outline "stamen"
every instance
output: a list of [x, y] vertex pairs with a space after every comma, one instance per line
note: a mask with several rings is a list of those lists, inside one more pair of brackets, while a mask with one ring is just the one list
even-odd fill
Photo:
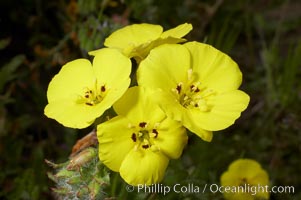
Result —
[[[155, 123], [152, 127], [148, 128], [146, 127], [151, 125], [146, 122], [140, 122], [138, 127], [134, 127], [135, 132], [132, 132], [131, 136], [131, 140], [137, 144], [134, 146], [134, 150], [142, 149], [146, 150], [144, 149], [152, 148], [152, 151], [159, 151], [159, 147], [153, 147], [154, 145], [154, 140], [158, 137], [159, 131], [158, 133], [157, 127], [161, 124], [159, 123]], [[128, 126], [128, 128], [132, 128], [133, 126], [133, 125], [129, 123]]]
[[131, 138], [135, 143], [137, 139], [136, 137], [136, 134], [134, 132], [131, 137]]
[[101, 87], [101, 91], [97, 90], [96, 81], [95, 84], [95, 88], [90, 89], [92, 88], [85, 87], [83, 90], [84, 90], [83, 95], [79, 95], [79, 100], [77, 100], [77, 103], [81, 104], [83, 103], [90, 106], [93, 106], [99, 103], [103, 100], [104, 97], [105, 96], [100, 93], [106, 90], [106, 89], [104, 85]]
[[105, 85], [101, 86], [101, 92], [105, 92], [106, 90], [105, 86], [103, 86]]
[[182, 89], [182, 85], [178, 84], [176, 88], [176, 89], [178, 93], [179, 94], [180, 94]]
[[130, 123], [128, 125], [128, 129], [129, 127], [130, 129], [136, 127]]
[[153, 129], [152, 132], [154, 136], [154, 138], [157, 138], [158, 134], [158, 131], [155, 129]]
[[189, 69], [187, 73], [188, 77], [188, 80], [191, 80], [192, 78], [193, 70], [191, 69]]
[[144, 144], [149, 144], [149, 141], [148, 140], [144, 138], [143, 141]]
[[146, 128], [147, 124], [146, 122], [140, 122], [139, 125], [141, 128]]
[[156, 129], [160, 126], [160, 122], [159, 124], [158, 122], [154, 124], [154, 129]]
[[177, 89], [173, 88], [172, 87], [171, 91], [178, 94], [178, 93]]

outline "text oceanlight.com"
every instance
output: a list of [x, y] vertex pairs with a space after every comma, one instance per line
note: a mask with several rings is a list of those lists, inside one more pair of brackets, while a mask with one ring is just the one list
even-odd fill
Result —
[[136, 187], [128, 185], [126, 186], [126, 190], [129, 192], [137, 191], [139, 193], [159, 193], [165, 195], [171, 192], [180, 193], [203, 193], [207, 192], [216, 193], [248, 193], [252, 195], [255, 195], [260, 192], [275, 193], [294, 193], [294, 186], [277, 186], [259, 185], [261, 184], [256, 185], [252, 185], [246, 184], [238, 186], [221, 186], [217, 184], [206, 184], [201, 186], [191, 183], [187, 184], [176, 184], [171, 186], [160, 184], [153, 184], [148, 186], [141, 184]]

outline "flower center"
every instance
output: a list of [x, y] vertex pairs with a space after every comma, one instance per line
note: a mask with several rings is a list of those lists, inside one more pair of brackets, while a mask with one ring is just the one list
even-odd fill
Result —
[[158, 134], [157, 128], [156, 130], [157, 125], [154, 125], [152, 128], [148, 123], [144, 122], [140, 122], [138, 126], [135, 126], [129, 125], [129, 129], [130, 128], [134, 130], [131, 136], [132, 141], [135, 143], [136, 143], [135, 148], [135, 150], [138, 150], [140, 148], [145, 150], [150, 148], [153, 151], [157, 151], [159, 150], [157, 146], [154, 144], [154, 140], [157, 138], [159, 133]]
[[198, 109], [201, 111], [205, 112], [210, 111], [212, 107], [208, 102], [208, 98], [213, 95], [215, 95], [215, 91], [204, 86], [199, 82], [198, 81], [194, 81], [195, 77], [192, 76], [192, 72], [191, 68], [188, 72], [188, 79], [186, 84], [182, 83], [183, 82], [178, 83], [176, 87], [172, 89], [172, 92], [176, 95], [179, 100], [180, 104], [184, 107], [190, 109]]
[[88, 106], [93, 106], [101, 102], [103, 99], [106, 93], [107, 89], [105, 85], [98, 86], [96, 81], [95, 84], [94, 88], [84, 88], [84, 90], [83, 95], [80, 95], [77, 101], [77, 103], [83, 103]]
[[239, 186], [244, 186], [244, 185], [248, 184], [247, 178], [243, 177], [244, 178], [241, 178]]

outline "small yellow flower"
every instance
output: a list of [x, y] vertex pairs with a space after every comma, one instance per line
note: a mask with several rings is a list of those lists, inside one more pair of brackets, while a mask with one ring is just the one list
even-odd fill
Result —
[[[159, 25], [157, 25], [142, 23], [144, 24], [136, 24], [127, 26], [112, 33], [105, 41], [104, 46], [111, 48], [115, 48], [121, 51], [125, 55], [130, 58], [134, 58], [138, 63], [142, 60], [149, 54], [150, 50], [160, 45], [167, 43], [171, 44], [178, 43], [186, 41], [182, 37], [189, 33], [192, 29], [192, 25], [187, 23], [178, 26], [172, 29], [163, 32], [163, 28]], [[91, 55], [97, 55], [98, 50], [94, 51], [88, 53]]]
[[268, 190], [269, 182], [269, 178], [267, 172], [261, 168], [260, 164], [254, 160], [250, 159], [238, 159], [230, 164], [228, 171], [224, 172], [221, 177], [221, 184], [224, 189], [228, 187], [228, 191], [223, 192], [225, 199], [230, 200], [246, 200], [265, 199], [269, 199], [269, 188]]
[[175, 44], [166, 44], [158, 47], [152, 50], [147, 58], [141, 62], [137, 72], [138, 85], [158, 90], [152, 96], [153, 100], [157, 102], [167, 116], [177, 121], [182, 122], [184, 126], [206, 141], [211, 141], [212, 137], [212, 131], [222, 130], [233, 124], [240, 115], [243, 110], [245, 110], [249, 102], [249, 96], [238, 89], [242, 80], [242, 75], [236, 63], [228, 56], [209, 45], [196, 42], [190, 42], [183, 45]]
[[97, 126], [97, 134], [99, 142], [99, 157], [102, 162], [113, 171], [120, 172], [121, 177], [129, 184], [134, 185], [144, 184], [149, 185], [160, 182], [163, 179], [169, 160], [178, 158], [181, 154], [183, 149], [187, 142], [186, 130], [179, 123], [167, 118], [163, 111], [155, 104], [150, 100], [148, 91], [138, 86], [130, 88], [113, 106], [118, 116]]
[[88, 59], [78, 59], [70, 62], [63, 66], [59, 73], [52, 79], [48, 87], [47, 93], [48, 103], [44, 111], [46, 116], [55, 120], [67, 127], [76, 128], [84, 128], [92, 124], [96, 118], [102, 115], [104, 111], [111, 107], [115, 101], [119, 99], [129, 87], [130, 81], [129, 77], [131, 69], [131, 63], [129, 59], [116, 50], [112, 49], [102, 49], [94, 58], [92, 66]]

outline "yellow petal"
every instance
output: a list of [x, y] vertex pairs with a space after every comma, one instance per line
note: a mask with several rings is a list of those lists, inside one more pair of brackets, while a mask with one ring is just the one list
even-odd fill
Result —
[[74, 128], [83, 128], [87, 127], [92, 124], [97, 117], [95, 114], [93, 107], [84, 105], [85, 104], [78, 104], [73, 101], [73, 99], [60, 99], [62, 100], [50, 102], [46, 107], [45, 106], [44, 112], [47, 117], [54, 119], [63, 125], [67, 127]]
[[102, 49], [98, 49], [96, 50], [90, 51], [89, 50], [88, 55], [92, 56], [96, 56], [98, 53], [102, 52]]
[[167, 91], [171, 91], [172, 88], [176, 88], [177, 84], [181, 82], [185, 82], [187, 79], [187, 73], [190, 66], [190, 55], [186, 48], [181, 45], [175, 44], [166, 44], [158, 47], [152, 50], [146, 59], [141, 62], [137, 71], [137, 76], [138, 84], [145, 87], [156, 88], [160, 88]]
[[151, 97], [154, 102], [156, 102], [165, 113], [168, 117], [176, 121], [181, 122], [182, 122], [184, 116], [183, 115], [185, 112], [185, 108], [183, 107], [172, 93], [173, 92], [167, 92], [163, 91], [160, 89], [158, 89], [153, 92]]
[[99, 143], [99, 157], [102, 162], [108, 167], [112, 170], [118, 172], [122, 163], [129, 151], [133, 148], [135, 144], [131, 138], [132, 133], [128, 127], [129, 122], [126, 118], [118, 116], [112, 119], [97, 126], [97, 135]]
[[144, 59], [147, 57], [151, 50], [161, 45], [166, 44], [174, 44], [187, 41], [185, 39], [179, 38], [168, 37], [166, 38], [159, 38], [155, 40], [140, 45], [135, 47], [134, 49], [129, 49], [130, 53], [128, 53], [129, 57], [134, 57], [138, 64]]
[[198, 73], [198, 79], [203, 85], [215, 90], [220, 91], [229, 91], [234, 89], [238, 89], [242, 81], [242, 75], [240, 70], [235, 62], [227, 55], [218, 50], [211, 46], [206, 44], [195, 42], [190, 42], [183, 45], [190, 50], [192, 58], [192, 64], [193, 72]]
[[247, 94], [239, 90], [235, 90], [219, 94], [218, 94], [207, 101], [208, 105], [212, 106], [211, 110], [206, 112], [201, 111], [197, 109], [191, 109], [187, 114], [193, 122], [196, 127], [194, 128], [199, 128], [207, 130], [214, 131], [221, 130], [226, 128], [233, 124], [234, 124], [235, 120], [240, 117], [242, 111], [246, 109], [250, 99]]
[[170, 118], [166, 118], [158, 127], [157, 129], [158, 133], [156, 140], [154, 140], [155, 145], [160, 149], [160, 151], [164, 153], [167, 157], [172, 159], [176, 159], [180, 157], [184, 148], [187, 143], [188, 139], [186, 132], [186, 129], [179, 123], [169, 119]]
[[130, 79], [129, 77], [131, 69], [131, 64], [130, 59], [126, 57], [116, 50], [112, 49], [105, 48], [100, 50], [94, 58], [93, 62], [93, 66], [94, 72], [98, 82], [98, 88], [101, 88], [101, 86], [104, 86], [106, 90], [106, 94], [100, 104], [97, 105], [99, 110], [103, 110], [101, 114], [107, 109], [111, 107], [113, 103], [117, 101], [126, 91], [128, 88], [130, 83]]
[[118, 51], [114, 49], [104, 48], [100, 50], [99, 51], [93, 60], [93, 68], [95, 75], [100, 82], [99, 84], [104, 84], [108, 89], [113, 88], [111, 89], [117, 90], [120, 85], [125, 84], [129, 81], [129, 77], [131, 70], [131, 63], [130, 59], [126, 57]]
[[212, 141], [213, 135], [212, 131], [206, 130], [199, 126], [199, 123], [196, 122], [196, 120], [192, 119], [190, 114], [189, 116], [190, 111], [185, 109], [183, 118], [182, 122], [184, 127], [185, 126], [188, 130], [197, 135], [202, 139], [205, 141], [210, 142]]
[[180, 38], [188, 34], [192, 29], [192, 25], [187, 23], [183, 23], [185, 24], [182, 24], [172, 29], [167, 30], [162, 33], [161, 38], [165, 38], [169, 37]]
[[169, 159], [162, 154], [154, 152], [150, 150], [146, 150], [144, 151], [140, 150], [136, 150], [132, 149], [129, 153], [124, 160], [120, 168], [120, 174], [123, 179], [129, 184], [135, 186], [142, 184], [150, 185], [152, 184], [159, 183], [163, 179], [165, 171], [168, 165]]
[[166, 92], [159, 90], [157, 90], [157, 91], [153, 93], [152, 98], [160, 107], [165, 113], [168, 117], [179, 122], [183, 124], [183, 126], [190, 130], [192, 132], [196, 134], [205, 141], [211, 142], [213, 135], [211, 131], [205, 130], [201, 128], [198, 124], [199, 123], [195, 124], [195, 122], [191, 117], [191, 116], [187, 114], [190, 111], [185, 108], [175, 99], [174, 95], [170, 92]]
[[262, 170], [262, 169], [259, 163], [251, 159], [239, 159], [230, 164], [228, 171], [236, 174], [236, 176], [243, 177], [250, 179], [257, 176]]
[[[163, 28], [162, 27], [158, 25], [146, 24], [133, 24], [135, 25], [130, 25], [120, 29], [114, 32], [107, 38], [106, 39], [104, 44], [106, 47], [115, 48], [122, 50], [122, 52], [127, 49], [135, 47], [141, 44], [147, 43], [160, 37], [161, 33], [163, 32]], [[126, 50], [129, 52], [131, 51]]]
[[75, 99], [84, 92], [85, 87], [89, 87], [93, 85], [95, 80], [95, 75], [94, 77], [92, 66], [89, 60], [85, 59], [78, 59], [67, 63], [64, 65], [58, 74], [54, 76], [54, 77], [49, 84], [47, 92], [48, 103], [62, 99]]
[[143, 87], [135, 86], [137, 87], [132, 87], [128, 89], [126, 93], [115, 103], [113, 107], [116, 113], [120, 115], [127, 116], [127, 118], [138, 122], [138, 123], [143, 121], [146, 122], [152, 121], [153, 122], [159, 122], [163, 120], [166, 116], [163, 111], [159, 108], [159, 106], [154, 103], [149, 96], [151, 93], [144, 88]]

